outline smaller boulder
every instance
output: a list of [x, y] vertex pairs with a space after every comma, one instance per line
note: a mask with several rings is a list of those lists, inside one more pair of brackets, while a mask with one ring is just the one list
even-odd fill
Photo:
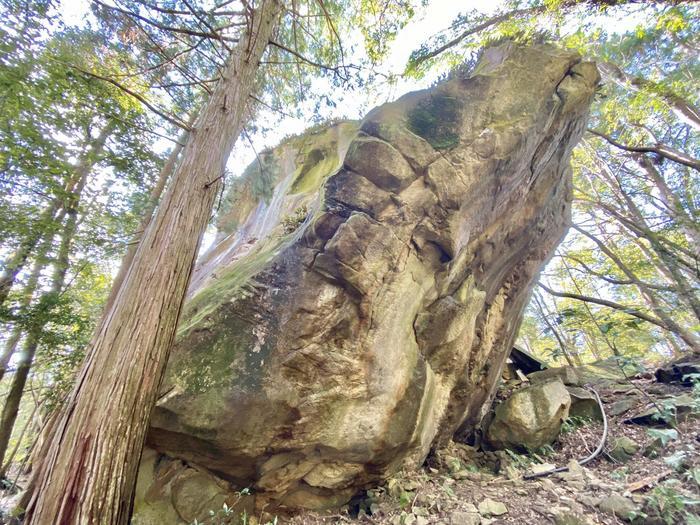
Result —
[[491, 498], [487, 498], [479, 503], [478, 507], [478, 511], [481, 515], [486, 517], [495, 516], [499, 516], [507, 513], [508, 509], [504, 503], [490, 499]]
[[679, 383], [685, 386], [692, 386], [693, 377], [697, 378], [700, 377], [700, 357], [696, 356], [685, 356], [678, 360], [656, 370], [655, 374], [657, 382], [668, 383]]
[[450, 519], [450, 525], [479, 525], [481, 522], [481, 516], [477, 513], [475, 507], [474, 512], [468, 511], [456, 511], [451, 514]]
[[607, 413], [611, 416], [617, 416], [622, 414], [636, 407], [640, 403], [639, 399], [635, 396], [636, 397], [629, 397], [618, 400], [611, 404], [607, 410]]
[[603, 417], [600, 407], [596, 398], [591, 392], [581, 387], [567, 386], [567, 390], [571, 397], [572, 402], [569, 414], [570, 417], [577, 417], [592, 420], [602, 421]]
[[553, 518], [555, 525], [591, 525], [592, 521], [586, 517], [579, 513], [577, 513], [568, 509], [553, 509]]
[[571, 386], [582, 386], [582, 380], [579, 374], [574, 367], [568, 366], [557, 367], [531, 373], [526, 377], [534, 384], [538, 384], [555, 379], [559, 379], [563, 384]]
[[636, 454], [640, 448], [638, 444], [626, 436], [615, 439], [609, 454], [612, 458], [620, 462], [624, 463], [630, 460], [634, 454]]
[[599, 504], [599, 509], [603, 512], [614, 516], [620, 519], [631, 522], [637, 514], [639, 510], [633, 501], [621, 495], [613, 494], [613, 495], [603, 498]]
[[487, 441], [495, 448], [536, 449], [552, 442], [559, 434], [562, 423], [568, 416], [572, 398], [560, 380], [551, 380], [519, 390], [511, 395], [508, 399], [496, 407], [494, 417], [487, 431]]

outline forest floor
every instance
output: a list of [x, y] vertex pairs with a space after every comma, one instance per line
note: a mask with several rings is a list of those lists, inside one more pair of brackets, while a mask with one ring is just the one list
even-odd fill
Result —
[[[614, 382], [598, 388], [608, 417], [608, 433], [603, 453], [582, 468], [571, 461], [588, 456], [600, 443], [603, 432], [602, 422], [577, 420], [568, 424], [552, 447], [521, 455], [507, 452], [480, 452], [469, 446], [455, 443], [446, 450], [430, 458], [420, 471], [396, 477], [382, 487], [368, 491], [364, 499], [354, 501], [340, 512], [324, 513], [307, 512], [288, 518], [278, 518], [278, 523], [311, 525], [337, 523], [412, 525], [440, 524], [445, 525], [555, 524], [559, 525], [641, 523], [650, 524], [700, 524], [700, 424], [692, 417], [668, 425], [652, 422], [656, 427], [624, 422], [673, 396], [689, 396], [692, 389], [659, 383], [648, 377], [621, 384]], [[523, 473], [571, 464], [569, 471], [535, 479], [523, 479]]]
[[[549, 447], [520, 454], [504, 451], [483, 451], [461, 443], [452, 443], [448, 448], [430, 456], [420, 471], [398, 475], [380, 487], [370, 490], [339, 510], [327, 512], [305, 512], [289, 516], [275, 515], [250, 517], [244, 522], [248, 525], [267, 524], [319, 525], [338, 524], [413, 525], [472, 525], [539, 524], [572, 525], [639, 523], [648, 525], [679, 524], [700, 525], [700, 428], [697, 417], [700, 410], [700, 392], [687, 387], [658, 383], [649, 375], [630, 381], [609, 381], [597, 386], [608, 420], [607, 438], [602, 453], [582, 468], [574, 461], [589, 456], [598, 446], [603, 435], [603, 422], [571, 418], [564, 426], [557, 440]], [[628, 420], [654, 407], [660, 407], [670, 413], [669, 424], [654, 420], [632, 425]], [[571, 470], [533, 479], [524, 479], [523, 474], [569, 465]], [[692, 400], [691, 411], [667, 410], [669, 399]], [[0, 492], [7, 509], [15, 495]], [[509, 395], [505, 386], [503, 395]]]

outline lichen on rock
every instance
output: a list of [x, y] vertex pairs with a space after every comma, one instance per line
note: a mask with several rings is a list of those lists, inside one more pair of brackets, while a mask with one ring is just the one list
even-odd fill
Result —
[[[527, 47], [505, 44], [486, 52], [472, 77], [451, 79], [372, 110], [361, 123], [342, 123], [287, 142], [269, 152], [269, 164], [277, 167], [266, 190], [253, 194], [253, 180], [238, 184], [216, 243], [198, 265], [148, 437], [149, 447], [214, 474], [234, 487], [251, 487], [261, 501], [296, 508], [340, 505], [357, 491], [385, 479], [398, 469], [421, 465], [430, 449], [479, 424], [491, 400], [537, 274], [563, 236], [569, 220], [571, 195], [570, 153], [585, 128], [588, 108], [598, 82], [597, 71], [574, 53], [544, 45]], [[303, 221], [285, 233], [283, 219], [304, 205], [308, 211]]]

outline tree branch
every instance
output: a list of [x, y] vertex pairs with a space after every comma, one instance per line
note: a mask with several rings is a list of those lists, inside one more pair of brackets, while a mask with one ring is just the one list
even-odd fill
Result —
[[602, 138], [610, 144], [625, 151], [639, 153], [654, 153], [667, 159], [684, 165], [696, 170], [700, 171], [700, 161], [668, 146], [660, 143], [654, 146], [631, 146], [620, 143], [608, 135], [599, 131], [592, 129], [587, 129], [588, 132], [598, 137]]
[[538, 14], [546, 10], [546, 5], [537, 6], [537, 7], [513, 10], [490, 18], [481, 23], [466, 30], [456, 37], [436, 49], [416, 58], [411, 65], [415, 67], [430, 59], [459, 44], [465, 39], [490, 27], [520, 16], [533, 14]]
[[149, 102], [141, 95], [124, 86], [115, 80], [83, 69], [73, 64], [64, 64], [90, 77], [110, 83], [124, 92], [133, 97], [143, 104], [150, 110], [158, 115], [170, 123], [184, 130], [191, 131], [190, 127], [178, 118], [171, 116], [159, 109]]
[[663, 321], [659, 319], [624, 305], [615, 302], [583, 295], [565, 292], [560, 292], [553, 290], [540, 282], [538, 285], [548, 293], [556, 297], [573, 299], [592, 303], [611, 308], [626, 313], [631, 316], [638, 318], [658, 326], [666, 330], [670, 330]]

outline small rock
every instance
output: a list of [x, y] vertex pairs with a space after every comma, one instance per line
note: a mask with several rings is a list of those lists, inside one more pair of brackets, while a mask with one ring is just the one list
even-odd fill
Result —
[[630, 410], [638, 405], [639, 399], [627, 398], [626, 399], [622, 399], [611, 404], [606, 410], [607, 414], [611, 416], [617, 416], [622, 414]]
[[578, 513], [572, 511], [568, 509], [564, 510], [556, 509], [554, 513], [553, 517], [555, 525], [588, 525], [592, 522], [588, 518]]
[[563, 421], [567, 418], [571, 401], [571, 397], [562, 383], [557, 379], [551, 379], [545, 382], [521, 389], [513, 394], [505, 401], [496, 407], [494, 417], [489, 426], [486, 435], [487, 441], [495, 448], [520, 448], [527, 447], [535, 449], [552, 442], [558, 435]]
[[453, 512], [450, 518], [450, 525], [481, 525], [481, 519], [480, 515], [476, 512], [472, 512], [456, 511], [458, 512]]
[[585, 486], [585, 474], [583, 469], [576, 460], [571, 460], [567, 466], [568, 470], [557, 474], [557, 477], [563, 481], [572, 488], [579, 489], [583, 489]]
[[636, 442], [625, 436], [618, 438], [616, 438], [610, 451], [609, 454], [612, 458], [620, 462], [624, 463], [630, 460], [633, 455], [636, 454], [640, 447]]
[[581, 387], [567, 386], [567, 390], [571, 397], [572, 402], [569, 414], [570, 417], [577, 417], [592, 420], [597, 420], [601, 421], [603, 417], [599, 405], [595, 396], [589, 391]]
[[546, 472], [548, 472], [555, 469], [556, 465], [548, 463], [542, 463], [540, 464], [535, 464], [531, 466], [531, 473], [534, 474], [538, 474]]
[[545, 382], [554, 378], [558, 378], [566, 385], [577, 386], [581, 386], [582, 382], [580, 376], [574, 368], [570, 366], [565, 366], [563, 367], [556, 367], [528, 374], [528, 379], [534, 384]]
[[415, 525], [428, 525], [429, 521], [426, 517], [422, 516], [417, 516], [416, 518]]
[[504, 514], [508, 512], [507, 506], [501, 502], [496, 501], [489, 498], [487, 498], [479, 503], [478, 508], [478, 512], [483, 516], [499, 516]]
[[450, 473], [454, 474], [462, 470], [463, 470], [463, 466], [458, 458], [451, 456], [445, 456], [444, 460], [450, 472]]
[[613, 515], [619, 518], [630, 522], [638, 511], [638, 507], [628, 498], [615, 494], [612, 495], [602, 499], [599, 504], [599, 508], [602, 512]]
[[601, 503], [601, 498], [596, 497], [584, 494], [577, 497], [577, 500], [582, 504], [591, 507], [596, 507]]
[[668, 391], [667, 387], [660, 385], [652, 385], [646, 388], [647, 393], [655, 395], [663, 395], [667, 393]]
[[660, 452], [664, 447], [661, 439], [658, 438], [653, 440], [645, 446], [642, 452], [643, 456], [648, 458], [653, 459], [658, 457]]
[[387, 485], [387, 491], [390, 496], [395, 499], [398, 499], [403, 491], [403, 490], [397, 479], [392, 478], [388, 480]]

